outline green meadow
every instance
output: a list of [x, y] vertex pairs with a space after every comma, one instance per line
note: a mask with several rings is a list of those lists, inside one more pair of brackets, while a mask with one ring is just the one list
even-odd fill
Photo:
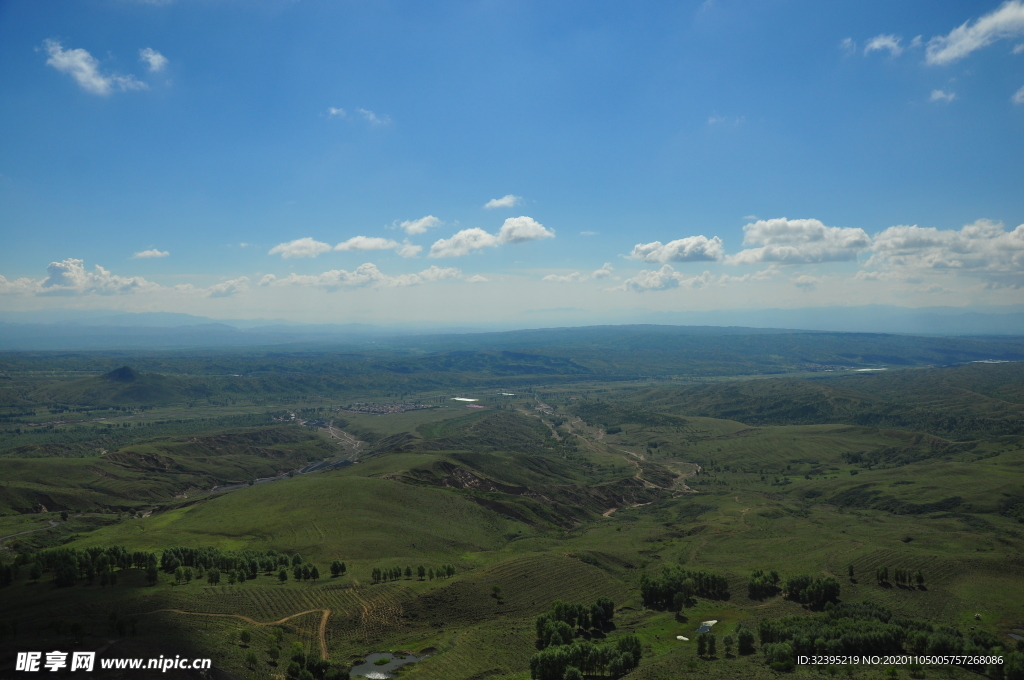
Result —
[[[538, 646], [535, 621], [558, 601], [588, 605], [603, 597], [614, 601], [614, 623], [601, 629], [580, 624], [573, 637], [601, 647], [636, 638], [642, 652], [629, 678], [821, 676], [955, 678], [1003, 672], [983, 666], [804, 666], [775, 662], [776, 644], [757, 638], [752, 653], [740, 653], [734, 642], [744, 629], [757, 632], [764, 622], [818, 621], [865, 602], [926, 633], [933, 647], [952, 635], [962, 648], [1006, 657], [1005, 677], [1013, 678], [1018, 629], [1024, 629], [1024, 408], [1020, 364], [973, 364], [832, 375], [802, 371], [791, 376], [690, 380], [639, 375], [626, 380], [598, 371], [594, 349], [563, 347], [551, 356], [478, 358], [367, 357], [386, 373], [377, 393], [362, 385], [373, 373], [361, 362], [357, 389], [297, 395], [292, 388], [225, 405], [221, 391], [191, 403], [197, 374], [135, 372], [148, 388], [131, 393], [113, 377], [24, 372], [32, 357], [18, 357], [16, 398], [6, 404], [0, 451], [0, 560], [12, 579], [0, 589], [0, 664], [16, 651], [50, 645], [113, 649], [119, 656], [208, 655], [225, 678], [339, 677], [373, 651], [425, 655], [398, 673], [409, 678], [529, 678]], [[666, 608], [647, 599], [645, 587], [674, 568], [724, 578], [728, 596], [694, 592]], [[463, 384], [393, 391], [393, 375], [431, 375], [445, 367], [472, 369]], [[786, 580], [802, 576], [837, 581], [840, 594], [827, 602], [802, 599]], [[226, 568], [172, 563], [173, 548], [204, 550]], [[753, 599], [747, 585], [756, 569], [780, 574], [779, 588]], [[64, 584], [56, 568], [71, 550], [90, 559]], [[711, 619], [718, 651], [699, 655], [696, 628]], [[366, 405], [420, 404], [434, 407], [380, 415], [354, 410]], [[513, 362], [533, 368], [515, 389], [497, 387]], [[95, 561], [112, 545], [140, 555], [141, 563]], [[319, 578], [295, 579], [302, 566], [317, 566]], [[471, 410], [451, 397], [465, 395], [484, 408]], [[629, 355], [613, 353], [602, 360], [620, 366]], [[345, 563], [344, 574], [330, 574], [335, 561]], [[153, 554], [153, 579], [143, 564]], [[232, 366], [256, 361], [241, 355]]]

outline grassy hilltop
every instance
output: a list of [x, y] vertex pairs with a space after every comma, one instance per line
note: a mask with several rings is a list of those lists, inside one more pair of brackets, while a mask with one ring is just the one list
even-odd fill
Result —
[[[540, 654], [536, 621], [558, 601], [590, 605], [602, 597], [615, 603], [611, 624], [574, 623], [567, 635], [610, 650], [638, 642], [633, 678], [817, 676], [891, 677], [886, 667], [791, 667], [786, 660], [802, 646], [798, 627], [835, 625], [851, 646], [853, 630], [889, 630], [902, 652], [954, 649], [1007, 657], [1004, 677], [1013, 678], [1017, 629], [1024, 629], [1024, 390], [1020, 363], [972, 363], [926, 368], [937, 353], [959, 357], [1018, 351], [1014, 340], [967, 341], [852, 337], [849, 344], [858, 361], [904, 352], [909, 368], [870, 372], [788, 359], [787, 375], [741, 376], [735, 362], [725, 376], [644, 375], [662, 352], [684, 367], [683, 350], [698, 334], [649, 338], [603, 331], [575, 340], [540, 334], [481, 339], [480, 351], [467, 353], [443, 339], [422, 339], [425, 355], [289, 353], [281, 358], [223, 354], [212, 376], [198, 371], [196, 357], [141, 356], [124, 371], [125, 356], [8, 356], [0, 439], [0, 536], [8, 536], [0, 563], [19, 566], [0, 590], [0, 665], [15, 651], [53, 644], [111, 650], [121, 656], [185, 653], [212, 657], [224, 677], [288, 677], [294, 643], [302, 644], [301, 661], [313, 677], [335, 677], [371, 652], [425, 652], [428, 658], [402, 668], [408, 678], [529, 678], [534, 655], [555, 657], [559, 644]], [[798, 337], [728, 335], [709, 356], [760, 342], [806, 350]], [[717, 651], [698, 653], [696, 627], [712, 619]], [[964, 677], [996, 668], [922, 668], [923, 677]], [[692, 589], [673, 601], [670, 574], [689, 574]], [[781, 579], [754, 592], [750, 579], [757, 569]], [[223, 375], [261, 361], [264, 378]], [[844, 353], [834, 333], [819, 351], [832, 358]], [[744, 629], [755, 633], [753, 654], [736, 645]], [[319, 579], [295, 579], [295, 567], [317, 567]], [[812, 584], [835, 582], [840, 592], [818, 596]], [[609, 677], [611, 666], [593, 666], [590, 677]], [[231, 379], [251, 382], [228, 398]], [[654, 598], [654, 587], [670, 588], [668, 600]], [[920, 671], [897, 665], [899, 678]], [[78, 568], [61, 572], [73, 553]]]

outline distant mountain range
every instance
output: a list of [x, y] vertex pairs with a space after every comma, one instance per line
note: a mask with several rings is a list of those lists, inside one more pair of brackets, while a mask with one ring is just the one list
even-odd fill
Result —
[[[440, 325], [300, 324], [277, 319], [221, 320], [178, 313], [130, 313], [114, 311], [49, 310], [28, 312], [0, 312], [0, 350], [176, 349], [194, 347], [251, 347], [298, 344], [365, 344], [377, 339], [416, 335], [443, 335], [519, 330], [531, 325], [522, 323], [475, 327], [453, 327]], [[875, 305], [871, 306], [660, 313], [642, 312], [620, 320], [622, 324], [646, 324], [742, 328], [749, 332], [772, 329], [949, 336], [974, 335], [1024, 335], [1024, 306], [959, 308], [939, 307], [914, 309]], [[592, 322], [572, 326], [596, 325]]]

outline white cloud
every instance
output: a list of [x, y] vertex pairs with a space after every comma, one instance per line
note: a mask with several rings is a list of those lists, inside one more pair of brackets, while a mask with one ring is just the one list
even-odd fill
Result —
[[364, 263], [351, 272], [344, 270], [332, 270], [316, 275], [301, 275], [293, 273], [284, 278], [278, 278], [270, 273], [260, 280], [260, 286], [288, 286], [292, 285], [316, 287], [331, 290], [350, 288], [378, 287], [383, 288], [404, 287], [457, 278], [462, 275], [458, 268], [443, 268], [432, 266], [418, 273], [390, 276], [383, 273], [372, 263]]
[[675, 271], [673, 267], [667, 264], [657, 270], [643, 270], [631, 278], [625, 280], [618, 290], [632, 290], [638, 292], [654, 290], [665, 290], [682, 286], [688, 288], [699, 288], [714, 282], [714, 276], [708, 271], [704, 271], [701, 275], [688, 278], [680, 272]]
[[534, 219], [526, 216], [506, 219], [495, 236], [479, 228], [463, 229], [448, 239], [440, 239], [431, 246], [429, 256], [433, 258], [463, 256], [474, 250], [511, 243], [520, 243], [533, 240], [552, 238], [556, 235]]
[[555, 234], [531, 217], [521, 216], [506, 219], [498, 233], [498, 239], [500, 243], [518, 243], [533, 240], [554, 238]]
[[267, 253], [270, 255], [281, 254], [283, 258], [315, 257], [323, 253], [328, 252], [333, 249], [329, 244], [317, 241], [310, 237], [305, 237], [275, 246]]
[[34, 292], [40, 295], [66, 295], [99, 294], [104, 295], [132, 293], [153, 290], [160, 286], [141, 277], [123, 277], [115, 275], [97, 264], [92, 272], [85, 269], [83, 260], [70, 258], [59, 262], [52, 262], [47, 268], [47, 277], [39, 283]]
[[98, 61], [87, 51], [80, 48], [64, 50], [60, 42], [52, 39], [47, 39], [44, 43], [44, 48], [49, 55], [46, 63], [61, 72], [71, 75], [80, 86], [89, 93], [100, 95], [109, 95], [115, 88], [122, 91], [147, 89], [147, 85], [130, 76], [123, 76], [115, 74], [105, 75], [100, 72]]
[[389, 115], [383, 115], [379, 116], [372, 111], [361, 108], [357, 108], [356, 111], [362, 115], [362, 117], [372, 125], [377, 126], [385, 126], [390, 125], [392, 121]]
[[353, 251], [386, 250], [398, 248], [402, 245], [393, 240], [380, 237], [356, 236], [338, 244], [333, 249], [337, 251]]
[[238, 293], [243, 293], [249, 290], [248, 281], [248, 277], [243, 276], [238, 278], [210, 286], [207, 290], [206, 295], [213, 298], [224, 297], [228, 297]]
[[953, 92], [948, 92], [937, 89], [931, 92], [930, 99], [931, 102], [939, 102], [950, 103], [956, 98], [956, 94]]
[[134, 259], [161, 258], [169, 256], [169, 251], [161, 251], [156, 248], [134, 253], [132, 257]]
[[760, 247], [749, 248], [725, 259], [729, 264], [748, 264], [764, 262], [776, 262], [788, 264], [812, 263], [855, 260], [858, 252], [868, 247], [872, 241], [861, 228], [830, 227], [815, 219], [801, 219], [791, 220], [784, 218], [760, 220], [744, 226], [744, 245]]
[[561, 282], [577, 282], [586, 279], [580, 272], [576, 271], [566, 275], [558, 275], [552, 274], [544, 276], [542, 280], [544, 281]]
[[909, 46], [912, 49], [920, 48], [923, 44], [923, 35], [918, 35], [913, 38]]
[[847, 55], [851, 55], [855, 53], [857, 49], [857, 44], [852, 38], [848, 37], [843, 39], [840, 43], [840, 47]]
[[1012, 103], [1017, 104], [1024, 104], [1024, 86], [1022, 86], [1011, 98]]
[[794, 285], [806, 291], [814, 290], [823, 279], [823, 277], [816, 277], [808, 275], [801, 275], [791, 279]]
[[748, 273], [741, 276], [722, 275], [718, 281], [722, 285], [729, 283], [740, 283], [750, 281], [768, 281], [782, 273], [780, 270], [773, 267], [753, 273]]
[[430, 228], [436, 227], [444, 223], [433, 215], [428, 215], [419, 219], [402, 221], [398, 226], [410, 235], [416, 235], [424, 233]]
[[423, 247], [419, 245], [414, 245], [406, 241], [397, 251], [398, 255], [404, 258], [412, 258], [417, 256], [422, 251]]
[[10, 280], [0, 274], [0, 294], [32, 294], [38, 292], [40, 282], [32, 279], [23, 277], [15, 280]]
[[939, 65], [949, 64], [965, 57], [971, 53], [1001, 39], [1013, 37], [1024, 34], [1024, 3], [1020, 0], [1009, 0], [993, 11], [977, 19], [973, 24], [969, 21], [954, 29], [947, 36], [937, 36], [929, 40], [926, 50], [926, 60], [928, 64]]
[[147, 47], [139, 51], [140, 60], [146, 63], [150, 72], [162, 72], [168, 63], [168, 59], [159, 52]]
[[903, 48], [900, 44], [902, 37], [891, 34], [881, 34], [868, 41], [864, 49], [864, 54], [866, 55], [873, 51], [888, 50], [893, 57], [897, 57], [902, 54]]
[[1012, 54], [1017, 55], [1024, 53], [1024, 42], [1016, 45], [1012, 49]]
[[459, 231], [450, 238], [437, 240], [431, 247], [429, 257], [435, 258], [446, 257], [458, 257], [463, 256], [474, 250], [498, 245], [498, 238], [480, 228], [471, 228]]
[[710, 115], [707, 121], [708, 125], [715, 125], [723, 122], [727, 119], [725, 117], [716, 115]]
[[522, 201], [522, 197], [508, 194], [501, 198], [489, 200], [483, 207], [486, 209], [507, 208], [515, 207], [517, 205]]
[[542, 281], [560, 282], [565, 283], [586, 281], [592, 279], [600, 279], [612, 277], [614, 269], [611, 263], [604, 263], [600, 268], [587, 275], [577, 271], [564, 275], [551, 274], [543, 277]]
[[329, 107], [327, 111], [328, 117], [337, 118], [346, 118], [346, 112], [344, 108]]
[[480, 283], [487, 282], [490, 280], [480, 274], [476, 274], [466, 279], [467, 283]]
[[724, 251], [721, 239], [717, 236], [709, 239], [702, 235], [698, 235], [675, 240], [663, 245], [659, 240], [645, 244], [636, 244], [629, 256], [630, 259], [637, 259], [653, 263], [704, 261], [717, 261], [723, 259]]
[[1024, 273], [1024, 223], [1008, 233], [1001, 223], [979, 220], [958, 230], [942, 230], [903, 225], [893, 226], [876, 235], [871, 249], [874, 253], [867, 265], [885, 265], [918, 269], [929, 269], [986, 272], [994, 273], [1001, 272]]

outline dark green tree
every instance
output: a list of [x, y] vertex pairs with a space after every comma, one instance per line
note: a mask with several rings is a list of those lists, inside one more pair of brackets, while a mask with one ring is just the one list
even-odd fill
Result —
[[278, 579], [282, 584], [288, 580], [288, 575], [287, 570], [283, 569], [281, 569], [278, 575]]

